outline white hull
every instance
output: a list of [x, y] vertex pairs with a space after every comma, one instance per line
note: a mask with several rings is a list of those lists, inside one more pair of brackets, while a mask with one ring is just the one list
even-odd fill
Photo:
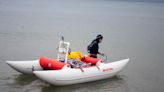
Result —
[[41, 66], [40, 65], [39, 60], [34, 60], [30, 61], [6, 61], [7, 64], [17, 71], [24, 74], [33, 74], [33, 71], [36, 71], [43, 70]]
[[81, 69], [69, 68], [60, 70], [56, 70], [40, 71], [35, 71], [33, 72], [36, 76], [42, 80], [43, 80], [51, 84], [60, 86], [61, 85], [68, 85], [72, 84], [88, 82], [102, 79], [109, 78], [116, 75], [117, 74], [124, 68], [129, 61], [129, 59], [123, 59], [125, 60], [115, 61], [117, 62], [106, 63], [102, 63], [97, 67], [95, 66], [87, 68], [83, 68], [82, 67], [83, 71]]

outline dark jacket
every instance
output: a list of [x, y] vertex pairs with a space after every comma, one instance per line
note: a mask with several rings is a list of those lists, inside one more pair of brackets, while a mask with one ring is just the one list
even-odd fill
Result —
[[95, 39], [95, 41], [94, 39], [88, 47], [88, 52], [91, 54], [98, 54], [99, 52], [99, 44], [98, 46], [99, 43], [97, 39]]

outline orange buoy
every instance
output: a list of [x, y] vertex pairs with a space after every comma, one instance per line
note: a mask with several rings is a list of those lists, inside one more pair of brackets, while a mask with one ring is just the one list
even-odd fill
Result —
[[40, 60], [40, 65], [43, 66], [41, 67], [45, 69], [58, 70], [62, 69], [66, 64], [62, 62], [57, 61], [57, 60], [44, 57], [41, 57]]

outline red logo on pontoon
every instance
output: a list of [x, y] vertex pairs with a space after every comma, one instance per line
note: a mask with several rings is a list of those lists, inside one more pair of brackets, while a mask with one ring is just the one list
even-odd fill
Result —
[[113, 68], [107, 68], [102, 70], [104, 71], [102, 72], [108, 72], [113, 70]]

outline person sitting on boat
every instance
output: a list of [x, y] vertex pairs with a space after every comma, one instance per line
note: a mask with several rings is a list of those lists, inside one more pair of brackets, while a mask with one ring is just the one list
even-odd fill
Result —
[[98, 35], [97, 35], [96, 39], [93, 40], [90, 44], [91, 45], [88, 45], [87, 49], [89, 54], [91, 54], [88, 56], [95, 58], [97, 58], [97, 54], [99, 54], [103, 56], [104, 56], [104, 54], [99, 52], [99, 43], [101, 43], [103, 38], [104, 37], [100, 34]]

